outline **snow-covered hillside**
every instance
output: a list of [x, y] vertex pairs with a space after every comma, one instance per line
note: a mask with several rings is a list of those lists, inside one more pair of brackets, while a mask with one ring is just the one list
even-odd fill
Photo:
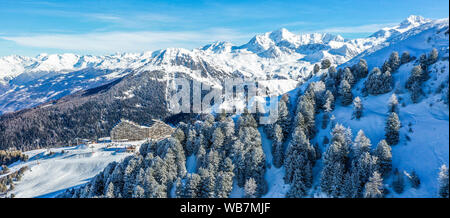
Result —
[[[26, 166], [28, 167], [20, 181], [15, 183], [15, 187], [13, 191], [7, 193], [7, 197], [13, 194], [17, 197], [27, 198], [32, 197], [46, 197], [44, 198], [54, 197], [68, 188], [73, 188], [86, 183], [94, 176], [105, 168], [111, 162], [115, 161], [119, 162], [133, 153], [126, 152], [125, 147], [131, 145], [140, 145], [143, 141], [135, 141], [137, 142], [117, 143], [113, 145], [107, 143], [91, 144], [87, 145], [83, 144], [77, 146], [35, 150], [24, 152], [30, 159], [25, 162], [20, 161], [10, 165], [10, 174]], [[0, 176], [1, 177], [6, 176], [7, 174]]]
[[[427, 96], [419, 103], [413, 104], [410, 99], [410, 94], [404, 87], [413, 67], [414, 63], [410, 63], [403, 66], [393, 75], [396, 89], [383, 95], [362, 97], [361, 91], [364, 81], [360, 81], [354, 88], [354, 97], [359, 96], [362, 100], [364, 106], [363, 115], [359, 120], [353, 118], [353, 106], [339, 106], [331, 113], [335, 118], [335, 122], [351, 128], [354, 138], [359, 130], [363, 130], [372, 143], [372, 150], [385, 136], [385, 125], [388, 114], [388, 104], [390, 96], [395, 93], [404, 105], [399, 108], [399, 117], [402, 126], [400, 130], [400, 144], [392, 146], [392, 153], [393, 169], [398, 168], [400, 172], [410, 173], [415, 169], [421, 180], [421, 186], [417, 189], [412, 188], [406, 181], [405, 193], [398, 194], [391, 190], [388, 197], [438, 197], [438, 175], [440, 166], [449, 164], [449, 106], [442, 101], [442, 93], [438, 92], [439, 86], [448, 82], [449, 65], [447, 60], [442, 60], [431, 66], [431, 77], [424, 87]], [[321, 130], [314, 140], [321, 145], [324, 135], [331, 139], [331, 124], [325, 129]], [[391, 189], [391, 177], [384, 182]], [[326, 146], [322, 146], [322, 151], [326, 151]], [[318, 123], [322, 122], [319, 117]]]
[[100, 56], [66, 54], [56, 55], [42, 54], [36, 57], [9, 56], [0, 58], [0, 114], [34, 106], [52, 100], [57, 99], [80, 90], [91, 88], [104, 84], [133, 72], [153, 71], [158, 70], [166, 73], [166, 79], [170, 79], [177, 73], [186, 73], [192, 78], [202, 81], [208, 81], [214, 84], [225, 77], [240, 76], [261, 79], [289, 79], [296, 80], [310, 76], [314, 64], [328, 58], [334, 64], [342, 64], [366, 50], [375, 50], [412, 28], [421, 27], [421, 32], [431, 28], [432, 24], [424, 25], [432, 21], [416, 16], [410, 16], [398, 26], [381, 30], [369, 37], [365, 38], [349, 40], [337, 35], [313, 33], [297, 35], [283, 29], [257, 35], [244, 45], [236, 46], [226, 42], [217, 42], [198, 49], [189, 50], [178, 48], [170, 48], [157, 51], [134, 54], [129, 53]]

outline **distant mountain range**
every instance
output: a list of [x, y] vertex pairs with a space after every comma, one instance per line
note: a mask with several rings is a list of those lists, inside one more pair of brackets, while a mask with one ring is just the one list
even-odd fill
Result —
[[214, 84], [218, 84], [224, 78], [235, 76], [262, 79], [279, 79], [300, 80], [309, 76], [314, 65], [324, 59], [329, 59], [334, 65], [340, 65], [356, 57], [361, 57], [415, 34], [431, 29], [439, 25], [448, 25], [448, 20], [439, 22], [412, 15], [395, 27], [384, 28], [365, 38], [348, 40], [338, 35], [316, 33], [296, 35], [283, 28], [255, 36], [248, 43], [238, 46], [225, 42], [216, 42], [198, 49], [188, 50], [180, 48], [169, 48], [153, 52], [116, 54], [107, 56], [100, 56], [65, 54], [42, 54], [34, 58], [13, 55], [0, 58], [0, 114], [17, 111], [25, 108], [29, 108], [80, 91], [106, 84], [132, 73], [158, 71], [163, 72], [163, 79], [168, 80], [181, 72], [191, 78]]

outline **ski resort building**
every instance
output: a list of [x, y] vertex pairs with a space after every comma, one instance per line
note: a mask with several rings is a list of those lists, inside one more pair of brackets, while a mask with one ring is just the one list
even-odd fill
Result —
[[123, 119], [111, 130], [110, 135], [112, 141], [135, 141], [147, 139], [152, 139], [157, 140], [168, 137], [173, 133], [174, 129], [170, 126], [159, 120], [152, 120], [151, 126], [142, 126], [128, 120]]

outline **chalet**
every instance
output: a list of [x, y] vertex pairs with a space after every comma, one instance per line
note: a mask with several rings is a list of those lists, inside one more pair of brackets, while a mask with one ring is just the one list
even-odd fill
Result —
[[128, 120], [123, 119], [111, 130], [110, 135], [111, 141], [115, 142], [124, 141], [135, 141], [147, 139], [152, 139], [157, 140], [165, 138], [169, 136], [173, 133], [174, 129], [170, 126], [159, 120], [152, 120], [151, 126], [142, 126]]

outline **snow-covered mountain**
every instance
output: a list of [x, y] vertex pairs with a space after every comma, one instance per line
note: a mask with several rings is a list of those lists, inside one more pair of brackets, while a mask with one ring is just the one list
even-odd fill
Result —
[[356, 56], [351, 60], [346, 63], [346, 65], [354, 64], [358, 62], [360, 58], [363, 58], [370, 62], [371, 66], [380, 66], [385, 59], [389, 57], [390, 53], [394, 50], [400, 52], [408, 52], [412, 55], [417, 57], [433, 48], [440, 50], [448, 50], [449, 18], [434, 20], [428, 20], [421, 17], [414, 16], [410, 16], [407, 20], [403, 21], [400, 25], [393, 28], [386, 28], [372, 35], [376, 37], [381, 34], [389, 36], [390, 38], [368, 49]]
[[184, 73], [195, 79], [217, 83], [221, 79], [232, 76], [238, 76], [263, 79], [286, 79], [297, 80], [309, 76], [312, 70], [313, 65], [324, 59], [329, 59], [332, 63], [337, 65], [342, 64], [365, 51], [374, 51], [394, 40], [407, 31], [419, 27], [421, 32], [431, 28], [438, 24], [418, 16], [411, 16], [397, 26], [383, 29], [366, 38], [348, 40], [338, 35], [316, 33], [298, 35], [290, 32], [284, 28], [255, 36], [248, 43], [238, 46], [225, 42], [217, 42], [197, 49], [189, 50], [178, 48], [170, 48], [157, 51], [135, 54], [127, 53], [104, 56], [99, 56], [67, 54], [42, 54], [33, 58], [14, 55], [0, 58], [0, 114], [34, 106], [82, 90], [105, 84], [133, 72], [151, 71], [158, 70], [166, 73], [166, 79], [172, 78], [175, 73]]
[[[327, 34], [295, 35], [284, 29], [256, 36], [245, 45], [235, 46], [225, 42], [217, 42], [195, 50], [175, 49], [165, 49], [151, 53], [118, 55], [105, 57], [93, 57], [89, 68], [81, 67], [74, 71], [63, 70], [51, 73], [59, 76], [72, 74], [83, 76], [92, 73], [92, 77], [118, 78], [128, 75], [120, 81], [92, 90], [81, 91], [53, 103], [43, 105], [32, 110], [5, 116], [3, 121], [14, 127], [19, 123], [31, 129], [16, 128], [9, 136], [24, 134], [16, 144], [30, 143], [21, 139], [34, 136], [32, 142], [46, 139], [52, 142], [60, 133], [43, 121], [54, 119], [55, 116], [67, 118], [67, 122], [87, 114], [95, 114], [80, 123], [70, 123], [73, 134], [91, 134], [94, 126], [107, 123], [109, 117], [124, 116], [142, 120], [136, 114], [147, 116], [149, 110], [139, 110], [142, 106], [162, 104], [163, 100], [142, 95], [158, 84], [147, 84], [155, 78], [169, 80], [179, 73], [198, 80], [218, 83], [222, 78], [234, 76], [296, 80], [306, 78], [311, 74], [313, 64], [327, 57], [339, 68], [353, 65], [362, 58], [366, 60], [370, 71], [375, 67], [381, 67], [393, 52], [409, 52], [413, 58], [402, 64], [392, 75], [392, 90], [378, 95], [363, 94], [367, 77], [362, 78], [349, 89], [354, 97], [360, 97], [363, 105], [363, 116], [358, 119], [353, 118], [354, 107], [342, 104], [342, 96], [336, 95], [336, 106], [329, 114], [332, 118], [325, 128], [321, 127], [324, 111], [319, 109], [317, 113], [311, 113], [315, 122], [317, 132], [308, 142], [316, 145], [321, 154], [327, 151], [331, 143], [324, 143], [324, 136], [330, 139], [334, 122], [349, 128], [353, 141], [359, 130], [363, 130], [371, 145], [369, 149], [372, 155], [378, 143], [384, 138], [389, 98], [394, 94], [398, 97], [399, 139], [398, 144], [390, 146], [392, 157], [392, 169], [398, 169], [401, 175], [405, 175], [404, 192], [396, 193], [392, 186], [393, 174], [384, 177], [383, 187], [390, 192], [385, 197], [437, 197], [439, 167], [444, 164], [449, 165], [449, 118], [448, 103], [449, 45], [449, 19], [429, 20], [412, 15], [398, 26], [382, 29], [368, 38], [349, 40]], [[17, 183], [16, 195], [30, 197], [42, 196], [51, 197], [67, 188], [83, 184], [96, 173], [105, 174], [108, 170], [101, 171], [108, 161], [119, 160], [126, 155], [112, 158], [110, 150], [94, 145], [98, 156], [91, 157], [92, 153], [84, 149], [74, 148], [60, 148], [55, 151], [68, 149], [72, 152], [43, 159], [44, 150], [29, 151], [32, 161], [15, 163], [11, 166], [12, 172], [25, 165], [31, 167], [32, 172], [26, 172], [22, 182]], [[272, 154], [273, 142], [260, 126], [258, 130], [266, 167], [264, 177], [267, 183], [267, 193], [261, 197], [283, 197], [291, 188], [291, 184], [285, 184], [285, 166], [275, 167]], [[414, 103], [411, 99], [411, 91], [405, 87], [414, 67], [421, 64], [420, 55], [429, 54], [434, 47], [440, 55], [427, 67], [429, 78], [420, 85], [421, 93], [420, 102]], [[325, 154], [321, 156], [312, 169], [312, 185], [305, 196], [309, 197], [326, 197], [320, 186]], [[318, 74], [296, 88], [280, 91], [280, 95], [287, 92], [291, 99], [291, 112], [299, 105], [297, 99], [311, 83], [320, 81], [327, 70], [320, 70]], [[31, 72], [30, 68], [10, 64], [8, 69], [23, 72], [9, 78], [7, 85], [24, 73], [36, 75], [42, 71]], [[194, 173], [198, 158], [193, 154], [184, 158], [188, 173]], [[71, 173], [69, 182], [63, 185], [58, 179], [41, 187], [37, 184], [61, 177], [68, 168]], [[41, 58], [11, 57], [9, 63], [32, 63]], [[407, 178], [414, 170], [422, 182], [419, 187], [413, 187]], [[244, 189], [234, 184], [230, 193], [230, 197], [244, 197]], [[123, 97], [126, 107], [115, 101], [117, 96]], [[88, 173], [80, 171], [79, 166], [87, 164]], [[38, 133], [43, 135], [35, 136], [34, 132], [44, 127], [48, 129]], [[58, 69], [53, 65], [43, 65], [43, 69]], [[57, 57], [52, 60], [64, 59], [71, 64], [69, 54], [67, 58]], [[137, 94], [131, 98], [124, 96], [131, 91]], [[105, 66], [118, 66], [119, 61], [122, 66], [112, 69]], [[57, 64], [60, 69], [71, 65]], [[71, 56], [79, 61], [83, 56]], [[90, 189], [80, 189], [85, 195]], [[86, 126], [88, 121], [95, 125]], [[81, 162], [76, 155], [82, 155]], [[289, 144], [289, 136], [284, 144]], [[48, 111], [55, 113], [47, 116]], [[95, 105], [108, 99], [103, 104]], [[87, 102], [83, 107], [76, 107]], [[39, 176], [44, 171], [46, 176]]]

